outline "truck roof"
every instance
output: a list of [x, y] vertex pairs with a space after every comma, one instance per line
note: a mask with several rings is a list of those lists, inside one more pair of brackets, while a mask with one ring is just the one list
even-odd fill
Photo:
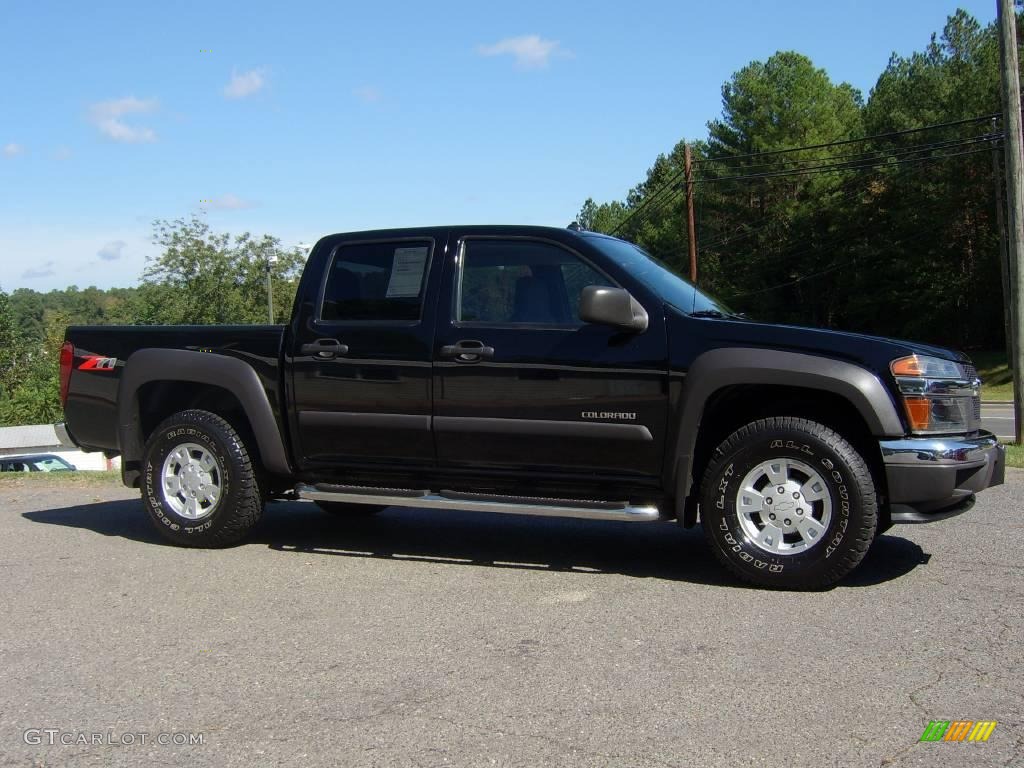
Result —
[[441, 230], [456, 230], [461, 233], [476, 234], [480, 233], [517, 236], [541, 236], [553, 239], [576, 238], [584, 235], [599, 234], [561, 227], [534, 225], [518, 225], [502, 224], [486, 225], [477, 224], [473, 225], [442, 225], [340, 232], [325, 236], [322, 240], [329, 240], [360, 238], [374, 239], [392, 237], [411, 237]]

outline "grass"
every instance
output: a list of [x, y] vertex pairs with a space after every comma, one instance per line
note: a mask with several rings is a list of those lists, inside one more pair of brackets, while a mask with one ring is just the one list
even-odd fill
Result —
[[1005, 352], [1001, 350], [974, 351], [970, 355], [978, 370], [979, 376], [982, 380], [982, 401], [1008, 401], [1013, 399], [1013, 383], [1012, 374], [1007, 364]]
[[121, 485], [120, 471], [61, 471], [59, 472], [0, 472], [0, 486], [6, 487], [48, 482], [70, 485]]
[[1006, 466], [1011, 467], [1020, 468], [1024, 469], [1024, 445], [1012, 443], [1006, 443]]

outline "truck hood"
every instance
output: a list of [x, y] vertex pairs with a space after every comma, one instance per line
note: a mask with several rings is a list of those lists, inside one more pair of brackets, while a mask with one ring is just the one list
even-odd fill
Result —
[[969, 358], [963, 353], [947, 348], [915, 342], [841, 331], [792, 325], [779, 325], [732, 318], [691, 318], [672, 306], [668, 306], [667, 320], [674, 367], [677, 360], [684, 369], [702, 352], [722, 346], [769, 348], [799, 352], [848, 361], [872, 370], [884, 380], [888, 378], [889, 366], [892, 360], [912, 354], [929, 355], [952, 361], [970, 363]]

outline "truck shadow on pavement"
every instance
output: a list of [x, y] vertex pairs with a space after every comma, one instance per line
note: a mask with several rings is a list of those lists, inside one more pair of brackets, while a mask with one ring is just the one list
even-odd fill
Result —
[[[703, 540], [700, 529], [684, 530], [672, 523], [629, 523], [397, 508], [392, 507], [373, 517], [348, 519], [332, 517], [310, 503], [282, 502], [268, 504], [263, 519], [240, 547], [265, 546], [276, 552], [326, 556], [407, 560], [483, 567], [623, 575], [723, 586], [744, 586], [721, 567]], [[22, 513], [24, 518], [35, 523], [72, 527], [152, 545], [171, 546], [159, 536], [137, 500], [120, 500]], [[871, 586], [898, 578], [929, 562], [930, 556], [915, 543], [889, 534], [880, 537], [859, 568], [836, 586], [841, 587]]]

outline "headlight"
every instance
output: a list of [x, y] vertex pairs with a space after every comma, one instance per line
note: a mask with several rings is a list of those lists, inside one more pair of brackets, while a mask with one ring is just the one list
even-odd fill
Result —
[[899, 388], [912, 432], [919, 434], [965, 433], [977, 430], [980, 424], [980, 382], [977, 378], [973, 366], [929, 356], [913, 355], [892, 361], [890, 367]]

